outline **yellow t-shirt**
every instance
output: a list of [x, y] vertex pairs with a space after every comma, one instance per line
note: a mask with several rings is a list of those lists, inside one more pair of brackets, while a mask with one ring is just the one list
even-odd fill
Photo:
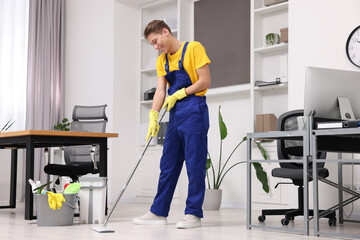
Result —
[[[199, 78], [197, 74], [196, 70], [211, 62], [207, 55], [206, 56], [206, 51], [204, 47], [199, 42], [193, 41], [188, 43], [183, 62], [184, 69], [188, 74], [193, 84], [198, 81]], [[168, 54], [169, 62], [169, 71], [171, 72], [175, 70], [179, 70], [178, 63], [181, 58], [182, 53], [185, 41], [182, 46], [175, 54], [171, 55], [170, 53]], [[157, 59], [157, 65], [156, 63], [157, 73], [158, 77], [165, 76], [166, 74], [165, 66], [166, 62], [166, 54], [162, 53]], [[207, 89], [202, 91], [195, 94], [195, 95], [200, 96], [204, 96], [207, 90]]]

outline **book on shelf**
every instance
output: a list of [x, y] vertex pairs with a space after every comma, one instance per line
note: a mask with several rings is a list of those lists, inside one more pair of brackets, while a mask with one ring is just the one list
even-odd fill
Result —
[[360, 121], [354, 120], [356, 121], [338, 121], [324, 122], [320, 122], [316, 123], [316, 129], [328, 129], [345, 128], [358, 128], [360, 124]]

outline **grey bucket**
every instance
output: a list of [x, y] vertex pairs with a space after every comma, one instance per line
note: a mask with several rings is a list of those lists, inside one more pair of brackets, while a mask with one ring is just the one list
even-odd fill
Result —
[[60, 209], [53, 210], [49, 207], [48, 200], [48, 194], [35, 194], [36, 209], [37, 215], [37, 220], [38, 226], [66, 226], [73, 225], [74, 212], [76, 200], [76, 194], [64, 194], [65, 201]]

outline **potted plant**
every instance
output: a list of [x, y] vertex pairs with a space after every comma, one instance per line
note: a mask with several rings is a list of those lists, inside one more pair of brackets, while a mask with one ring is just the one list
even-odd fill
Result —
[[69, 123], [67, 118], [63, 118], [62, 122], [57, 124], [58, 125], [54, 125], [54, 129], [60, 131], [68, 131], [70, 130], [69, 126], [70, 128], [70, 121]]
[[266, 44], [267, 46], [271, 46], [277, 44], [281, 43], [280, 42], [280, 36], [278, 34], [274, 33], [270, 33], [266, 35]]
[[[220, 110], [221, 106], [219, 106], [219, 115], [220, 142], [220, 153], [218, 163], [218, 168], [216, 172], [215, 168], [213, 164], [213, 160], [208, 152], [209, 159], [207, 159], [206, 174], [207, 181], [208, 187], [205, 192], [205, 197], [203, 207], [207, 210], [217, 210], [220, 208], [222, 195], [222, 191], [220, 187], [227, 173], [234, 167], [242, 163], [244, 163], [247, 161], [239, 161], [231, 164], [231, 166], [228, 166], [230, 160], [234, 153], [237, 149], [243, 142], [247, 141], [246, 135], [236, 146], [228, 157], [224, 163], [222, 157], [222, 147], [223, 141], [227, 136], [227, 128], [223, 120]], [[265, 192], [269, 193], [269, 187], [267, 177], [267, 173], [263, 169], [260, 163], [253, 163], [252, 165], [255, 169], [258, 180], [262, 183], [262, 187]], [[265, 149], [261, 145], [261, 143], [253, 140], [256, 145], [261, 152], [264, 159], [268, 159]], [[211, 168], [212, 182], [209, 177], [210, 168]]]

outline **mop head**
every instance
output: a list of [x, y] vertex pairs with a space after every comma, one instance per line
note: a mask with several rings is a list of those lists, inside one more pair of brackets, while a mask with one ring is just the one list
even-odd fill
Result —
[[110, 229], [105, 226], [95, 226], [97, 227], [92, 227], [91, 229], [97, 232], [102, 233], [111, 233], [115, 231], [112, 229]]

